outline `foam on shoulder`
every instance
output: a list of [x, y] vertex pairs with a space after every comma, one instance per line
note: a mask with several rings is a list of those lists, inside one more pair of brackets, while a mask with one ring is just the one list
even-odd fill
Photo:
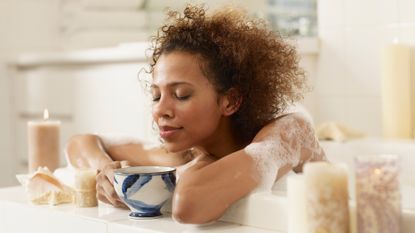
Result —
[[[254, 159], [260, 178], [260, 183], [255, 191], [270, 191], [276, 180], [279, 169], [289, 164], [292, 168], [309, 161], [319, 159], [315, 157], [323, 154], [316, 137], [312, 125], [307, 119], [300, 114], [295, 114], [289, 114], [284, 116], [280, 116], [276, 121], [272, 123], [269, 135], [266, 136], [266, 138], [259, 142], [252, 143], [245, 148], [245, 152]], [[302, 151], [307, 151], [310, 156], [306, 158], [302, 158]]]

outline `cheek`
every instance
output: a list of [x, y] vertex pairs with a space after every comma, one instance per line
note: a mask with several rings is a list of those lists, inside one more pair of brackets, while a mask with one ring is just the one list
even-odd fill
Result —
[[156, 121], [156, 117], [154, 108], [152, 105], [151, 110], [151, 115], [153, 120]]
[[208, 130], [212, 128], [212, 129], [216, 128], [217, 125], [221, 115], [219, 108], [216, 103], [203, 103], [205, 104], [200, 104], [191, 108], [189, 108], [185, 115], [184, 113], [181, 117], [182, 118], [184, 123], [188, 125], [189, 127], [198, 129], [201, 131], [210, 131]]

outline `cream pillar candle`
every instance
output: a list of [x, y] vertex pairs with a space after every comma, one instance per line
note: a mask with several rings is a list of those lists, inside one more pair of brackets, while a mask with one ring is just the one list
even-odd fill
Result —
[[393, 155], [379, 155], [377, 156], [360, 156], [355, 159], [356, 185], [356, 200], [357, 222], [357, 233], [400, 233], [400, 201], [399, 178], [399, 172], [398, 157]]
[[305, 197], [305, 191], [304, 175], [295, 175], [287, 177], [287, 187], [288, 209], [288, 233], [307, 233], [307, 225], [308, 227], [306, 209], [305, 202], [306, 204]]
[[96, 192], [96, 177], [97, 171], [94, 169], [77, 169], [75, 175], [75, 203], [77, 207], [92, 207], [97, 206], [98, 202], [97, 203]]
[[28, 131], [28, 156], [29, 172], [31, 173], [36, 171], [38, 167], [42, 167], [47, 166], [52, 173], [59, 165], [60, 139], [60, 121], [53, 121], [49, 120], [49, 115], [47, 109], [44, 112], [44, 121], [29, 121], [27, 125]]
[[382, 99], [382, 111], [383, 133], [384, 137], [391, 138], [413, 138], [413, 133], [415, 121], [412, 116], [412, 106], [415, 107], [411, 95], [412, 86], [411, 80], [410, 47], [399, 43], [394, 43], [384, 49], [382, 56], [382, 87], [381, 91]]
[[306, 204], [307, 212], [308, 232], [315, 233], [319, 232], [332, 233], [350, 233], [349, 220], [348, 193], [348, 177], [346, 169], [342, 166], [330, 164], [325, 162], [314, 162], [306, 164], [304, 168], [305, 186]]

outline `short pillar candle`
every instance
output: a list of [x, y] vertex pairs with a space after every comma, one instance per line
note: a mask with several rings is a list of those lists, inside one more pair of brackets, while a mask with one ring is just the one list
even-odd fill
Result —
[[392, 155], [375, 155], [373, 156], [360, 156], [355, 158], [356, 185], [357, 219], [357, 232], [360, 233], [400, 233], [400, 201], [399, 178], [399, 161], [398, 156]]
[[60, 121], [55, 121], [49, 120], [49, 115], [47, 109], [44, 112], [44, 121], [29, 121], [27, 125], [28, 131], [28, 160], [29, 168], [28, 166], [29, 173], [33, 173], [40, 167], [47, 167], [52, 172], [59, 167], [60, 138]]
[[348, 176], [347, 171], [343, 166], [330, 164], [326, 162], [314, 162], [312, 163], [307, 163], [304, 168], [305, 186], [306, 206], [307, 212], [308, 232], [345, 233], [349, 233], [350, 231], [348, 195]]
[[77, 169], [75, 175], [75, 203], [77, 207], [94, 207], [98, 205], [97, 199], [96, 196], [96, 177], [97, 171], [94, 169]]

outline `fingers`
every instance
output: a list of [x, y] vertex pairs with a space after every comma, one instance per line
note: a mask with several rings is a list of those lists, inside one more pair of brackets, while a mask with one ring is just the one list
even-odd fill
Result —
[[116, 200], [120, 200], [112, 184], [108, 182], [104, 182], [101, 187], [103, 189], [107, 199], [114, 205]]
[[97, 176], [97, 186], [96, 184], [97, 196], [98, 200], [99, 200], [105, 203], [110, 204], [116, 207], [120, 207], [125, 208], [126, 206], [120, 199], [115, 191], [114, 186], [113, 188], [114, 173], [114, 169], [120, 168], [122, 164], [118, 161], [107, 164], [101, 171], [100, 170]]
[[123, 160], [125, 161], [121, 161], [120, 164], [122, 168], [127, 167], [133, 166], [132, 165], [129, 161]]
[[123, 205], [123, 203], [118, 196], [115, 191], [112, 185], [108, 182], [106, 182], [102, 187], [103, 191], [104, 192], [102, 192], [106, 200], [112, 205], [116, 207]]
[[98, 200], [99, 200], [107, 204], [113, 205], [115, 207], [124, 208], [128, 208], [117, 196], [117, 199], [110, 198], [111, 194], [107, 194], [102, 188], [101, 190], [97, 192], [97, 196]]
[[121, 163], [119, 161], [115, 161], [115, 162], [110, 163], [105, 166], [101, 172], [105, 177], [106, 175], [106, 179], [108, 179], [111, 184], [112, 185], [113, 185], [114, 175], [114, 170], [120, 168], [121, 168]]
[[107, 204], [111, 204], [111, 203], [106, 197], [105, 193], [101, 190], [98, 190], [97, 188], [97, 198], [98, 200]]

